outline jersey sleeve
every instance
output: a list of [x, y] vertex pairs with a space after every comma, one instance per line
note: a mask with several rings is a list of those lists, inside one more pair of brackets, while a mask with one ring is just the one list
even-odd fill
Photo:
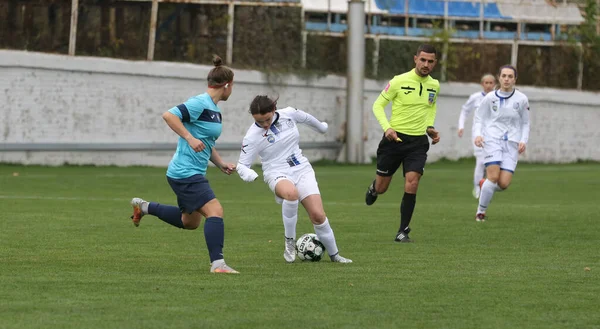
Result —
[[384, 132], [391, 127], [388, 119], [385, 113], [385, 108], [388, 104], [396, 98], [398, 88], [400, 83], [398, 79], [391, 79], [388, 83], [384, 89], [380, 94], [374, 103], [372, 110], [377, 120], [382, 128]]
[[436, 93], [429, 112], [428, 111], [427, 116], [426, 125], [429, 126], [434, 126], [434, 124], [437, 112], [437, 101], [440, 90], [439, 84], [438, 84], [436, 89]]
[[297, 109], [293, 109], [288, 112], [290, 116], [295, 122], [305, 124], [317, 131], [324, 134], [327, 130], [328, 126], [326, 123], [320, 121], [310, 114], [301, 110]]
[[489, 116], [491, 107], [492, 99], [489, 97], [484, 97], [480, 105], [476, 110], [474, 118], [474, 136], [472, 137], [483, 136], [482, 131], [484, 124], [487, 120]]
[[191, 122], [197, 120], [200, 116], [204, 110], [204, 107], [201, 101], [199, 101], [196, 99], [190, 99], [183, 103], [171, 108], [168, 112], [172, 113], [180, 118], [182, 122], [186, 123], [187, 122]]
[[475, 104], [476, 94], [472, 94], [468, 99], [463, 105], [461, 109], [461, 110], [458, 123], [458, 129], [464, 129], [464, 124], [466, 120], [466, 118], [470, 116], [471, 112], [475, 109]]
[[521, 113], [521, 140], [520, 142], [527, 144], [528, 142], [530, 130], [530, 110], [529, 103], [527, 98], [525, 98], [522, 108]]
[[255, 171], [250, 168], [257, 152], [256, 143], [253, 139], [249, 137], [249, 131], [244, 138], [242, 144], [240, 154], [236, 168], [236, 170], [242, 180], [249, 182], [254, 180], [258, 175]]
[[253, 139], [249, 137], [248, 133], [244, 138], [242, 144], [240, 152], [239, 160], [238, 161], [238, 165], [242, 165], [249, 168], [251, 166], [258, 151], [256, 145], [257, 144]]

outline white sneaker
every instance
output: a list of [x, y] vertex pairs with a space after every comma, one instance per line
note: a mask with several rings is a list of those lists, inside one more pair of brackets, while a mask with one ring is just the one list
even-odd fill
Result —
[[338, 254], [334, 255], [336, 256], [331, 257], [331, 261], [333, 262], [344, 263], [352, 263], [352, 260], [347, 258], [345, 258], [341, 256]]
[[296, 254], [295, 239], [291, 238], [285, 238], [285, 248], [284, 253], [283, 255], [286, 262], [291, 263], [295, 261]]
[[228, 266], [223, 259], [221, 259], [212, 263], [210, 271], [212, 273], [218, 273], [235, 274], [239, 274], [239, 272]]
[[133, 223], [136, 227], [139, 226], [140, 222], [142, 218], [145, 214], [142, 210], [142, 203], [146, 202], [146, 201], [140, 198], [133, 198], [130, 203], [133, 208], [133, 214], [131, 217]]

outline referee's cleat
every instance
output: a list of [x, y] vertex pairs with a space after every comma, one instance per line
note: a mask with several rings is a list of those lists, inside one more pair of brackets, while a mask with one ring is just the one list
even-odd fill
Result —
[[405, 243], [410, 243], [414, 241], [407, 235], [411, 232], [409, 231], [411, 231], [409, 227], [408, 226], [405, 230], [398, 232], [394, 241], [396, 242]]
[[142, 203], [146, 202], [146, 201], [140, 198], [134, 198], [131, 200], [131, 204], [133, 208], [133, 214], [131, 217], [133, 224], [137, 227], [138, 227], [143, 216], [145, 215], [141, 208]]
[[211, 266], [210, 272], [213, 273], [238, 274], [239, 274], [239, 272], [228, 266], [223, 259], [221, 259], [213, 262]]
[[377, 192], [376, 192], [374, 187], [375, 185], [375, 179], [372, 184], [368, 187], [368, 189], [366, 193], [366, 197], [365, 199], [366, 205], [370, 206], [371, 205], [377, 200]]
[[285, 248], [284, 253], [283, 255], [286, 262], [291, 263], [295, 261], [296, 254], [295, 239], [286, 237], [285, 240]]
[[486, 220], [486, 218], [485, 213], [477, 213], [475, 217], [476, 222], [485, 222]]

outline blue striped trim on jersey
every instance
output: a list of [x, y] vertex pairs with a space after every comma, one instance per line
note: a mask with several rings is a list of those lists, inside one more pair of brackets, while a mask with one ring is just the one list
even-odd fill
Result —
[[182, 116], [182, 122], [190, 122], [190, 115], [188, 109], [185, 104], [180, 104], [176, 106], [180, 111]]
[[294, 154], [293, 154], [286, 159], [286, 160], [289, 166], [292, 167], [301, 164], [297, 158], [296, 158]]
[[219, 112], [208, 109], [204, 109], [198, 119], [199, 121], [212, 122], [217, 123], [221, 123], [221, 113]]
[[485, 167], [492, 165], [501, 165], [502, 162], [500, 161], [494, 161], [490, 162], [484, 163]]
[[281, 132], [280, 131], [275, 125], [271, 125], [270, 130], [276, 135], [277, 135]]

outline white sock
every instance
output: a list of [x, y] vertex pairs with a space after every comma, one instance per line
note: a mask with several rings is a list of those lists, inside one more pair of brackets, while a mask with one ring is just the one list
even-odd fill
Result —
[[477, 211], [477, 213], [485, 213], [491, 201], [494, 194], [498, 187], [497, 183], [494, 183], [487, 179], [486, 179], [482, 186], [482, 187], [479, 200], [479, 205]]
[[298, 204], [299, 204], [298, 200], [291, 201], [283, 200], [282, 207], [282, 215], [284, 227], [285, 235], [286, 238], [291, 238], [296, 239], [296, 227], [298, 215]]
[[338, 250], [333, 230], [332, 230], [327, 217], [324, 222], [319, 225], [313, 224], [318, 239], [322, 242], [330, 256], [336, 255], [338, 252]]
[[140, 205], [141, 210], [144, 215], [148, 214], [148, 212], [149, 202], [142, 202]]
[[484, 176], [485, 170], [485, 165], [483, 161], [480, 157], [476, 157], [476, 165], [474, 171], [474, 177], [473, 175], [474, 181], [474, 185], [476, 189], [476, 190], [480, 190], [479, 183]]

